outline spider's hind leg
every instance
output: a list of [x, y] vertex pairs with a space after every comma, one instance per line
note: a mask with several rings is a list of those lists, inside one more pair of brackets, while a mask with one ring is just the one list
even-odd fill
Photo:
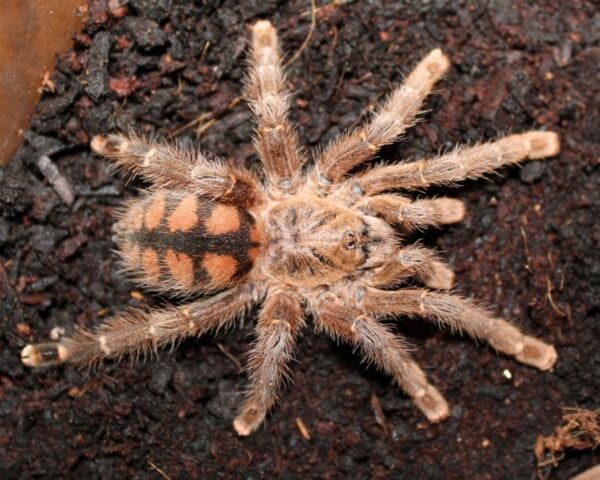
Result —
[[432, 422], [440, 422], [449, 416], [449, 406], [439, 391], [429, 383], [425, 374], [409, 353], [406, 344], [375, 319], [363, 313], [358, 309], [344, 305], [338, 300], [322, 300], [315, 310], [315, 320], [317, 327], [329, 334], [332, 338], [342, 340], [359, 348], [367, 362], [371, 362], [388, 374], [392, 376], [399, 385], [412, 399], [421, 412]]
[[234, 428], [240, 436], [248, 435], [257, 429], [263, 421], [267, 413], [275, 402], [283, 379], [287, 376], [288, 369], [287, 365], [292, 356], [296, 339], [304, 323], [303, 319], [304, 313], [298, 297], [293, 293], [282, 291], [268, 296], [259, 317], [258, 323], [256, 327], [257, 339], [251, 353], [249, 365], [251, 385], [248, 391], [246, 400], [240, 413], [233, 423]]
[[404, 289], [396, 291], [386, 291], [368, 288], [362, 304], [369, 313], [380, 316], [403, 315], [422, 317], [447, 325], [456, 330], [463, 331], [472, 337], [486, 340], [492, 347], [505, 354], [513, 357], [520, 362], [544, 370], [550, 370], [558, 358], [554, 347], [536, 338], [523, 334], [517, 327], [502, 319], [496, 318], [473, 301], [443, 292], [434, 292], [422, 289]]
[[129, 355], [133, 358], [155, 353], [158, 348], [175, 342], [187, 336], [202, 334], [210, 330], [216, 330], [231, 323], [254, 302], [254, 295], [251, 289], [245, 286], [241, 286], [210, 298], [197, 301], [186, 305], [147, 312], [137, 310], [125, 312], [109, 319], [93, 331], [79, 330], [71, 336], [62, 338], [59, 342], [51, 343], [30, 344], [24, 347], [21, 353], [21, 360], [27, 367], [42, 367], [64, 363], [69, 363], [82, 366], [93, 365], [107, 358], [119, 359], [125, 355]]

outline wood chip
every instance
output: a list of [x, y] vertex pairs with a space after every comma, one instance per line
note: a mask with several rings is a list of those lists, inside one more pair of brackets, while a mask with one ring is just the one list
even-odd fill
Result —
[[37, 165], [40, 171], [54, 189], [63, 202], [70, 206], [74, 200], [74, 192], [72, 187], [68, 180], [63, 176], [58, 168], [48, 156], [40, 156], [37, 161]]

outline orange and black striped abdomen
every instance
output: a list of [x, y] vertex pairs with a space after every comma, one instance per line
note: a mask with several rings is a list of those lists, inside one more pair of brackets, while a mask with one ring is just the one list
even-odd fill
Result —
[[158, 190], [132, 204], [125, 212], [117, 226], [117, 237], [126, 269], [132, 272], [140, 282], [156, 290], [177, 293], [196, 293], [222, 289], [237, 283], [249, 272], [259, 251], [259, 241], [254, 219], [249, 213], [236, 207], [200, 198], [193, 194]]

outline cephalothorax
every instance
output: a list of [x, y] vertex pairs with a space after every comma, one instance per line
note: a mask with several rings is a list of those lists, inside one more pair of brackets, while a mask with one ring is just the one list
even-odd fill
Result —
[[[252, 26], [251, 67], [245, 93], [258, 123], [255, 144], [265, 178], [243, 168], [133, 136], [117, 135], [93, 138], [92, 149], [151, 182], [152, 188], [124, 208], [114, 229], [124, 265], [138, 282], [156, 291], [184, 296], [183, 305], [152, 311], [128, 311], [103, 323], [94, 332], [79, 330], [55, 343], [28, 345], [22, 350], [22, 362], [31, 367], [67, 362], [84, 366], [108, 358], [152, 352], [185, 336], [198, 335], [231, 324], [252, 307], [262, 303], [249, 368], [251, 382], [245, 403], [233, 426], [239, 435], [247, 435], [259, 426], [276, 399], [297, 339], [309, 314], [317, 328], [335, 338], [356, 345], [365, 357], [392, 376], [433, 423], [448, 417], [448, 405], [407, 351], [406, 344], [379, 321], [386, 316], [421, 316], [485, 340], [501, 352], [542, 370], [550, 369], [558, 358], [553, 346], [521, 333], [514, 325], [495, 317], [472, 301], [443, 291], [452, 287], [454, 274], [430, 249], [401, 242], [397, 231], [454, 223], [464, 218], [464, 203], [448, 197], [416, 201], [390, 192], [406, 191], [478, 177], [505, 165], [558, 154], [559, 138], [552, 132], [531, 131], [414, 162], [374, 167], [351, 176], [347, 173], [373, 157], [382, 146], [394, 142], [414, 122], [424, 100], [449, 66], [449, 60], [438, 48], [429, 53], [390, 95], [366, 124], [329, 144], [308, 168], [293, 125], [288, 120], [289, 101], [279, 55], [275, 28], [266, 20]], [[420, 283], [423, 287], [405, 285], [410, 279]]]

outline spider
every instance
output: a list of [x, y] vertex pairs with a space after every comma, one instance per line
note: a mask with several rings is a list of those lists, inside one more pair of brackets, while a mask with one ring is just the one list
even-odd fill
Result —
[[231, 325], [254, 306], [262, 303], [249, 362], [250, 385], [243, 406], [232, 424], [239, 435], [248, 435], [257, 429], [276, 400], [306, 316], [312, 316], [316, 329], [356, 347], [365, 358], [392, 376], [431, 422], [439, 422], [450, 414], [447, 403], [409, 353], [406, 343], [381, 322], [387, 317], [418, 316], [465, 332], [523, 363], [544, 370], [550, 370], [558, 357], [554, 347], [524, 333], [507, 321], [496, 317], [473, 301], [447, 292], [453, 286], [454, 274], [433, 251], [416, 244], [408, 244], [399, 232], [457, 223], [465, 217], [464, 203], [448, 197], [415, 200], [389, 192], [408, 191], [480, 177], [505, 165], [557, 155], [560, 145], [555, 132], [529, 131], [417, 161], [350, 172], [375, 156], [382, 146], [395, 142], [416, 120], [425, 99], [449, 67], [449, 58], [437, 48], [424, 57], [363, 126], [342, 135], [317, 154], [310, 167], [294, 126], [289, 120], [290, 99], [280, 58], [276, 30], [269, 21], [260, 20], [251, 27], [251, 65], [244, 93], [258, 122], [254, 142], [264, 173], [259, 173], [194, 152], [131, 135], [114, 134], [92, 138], [92, 150], [116, 161], [119, 166], [150, 181], [152, 187], [123, 207], [114, 229], [123, 265], [139, 283], [155, 291], [184, 297], [190, 302], [152, 311], [130, 310], [109, 319], [93, 331], [80, 329], [56, 342], [25, 345], [21, 355], [24, 365], [35, 367], [64, 363], [92, 365], [103, 359], [145, 355], [187, 336], [196, 336]]

